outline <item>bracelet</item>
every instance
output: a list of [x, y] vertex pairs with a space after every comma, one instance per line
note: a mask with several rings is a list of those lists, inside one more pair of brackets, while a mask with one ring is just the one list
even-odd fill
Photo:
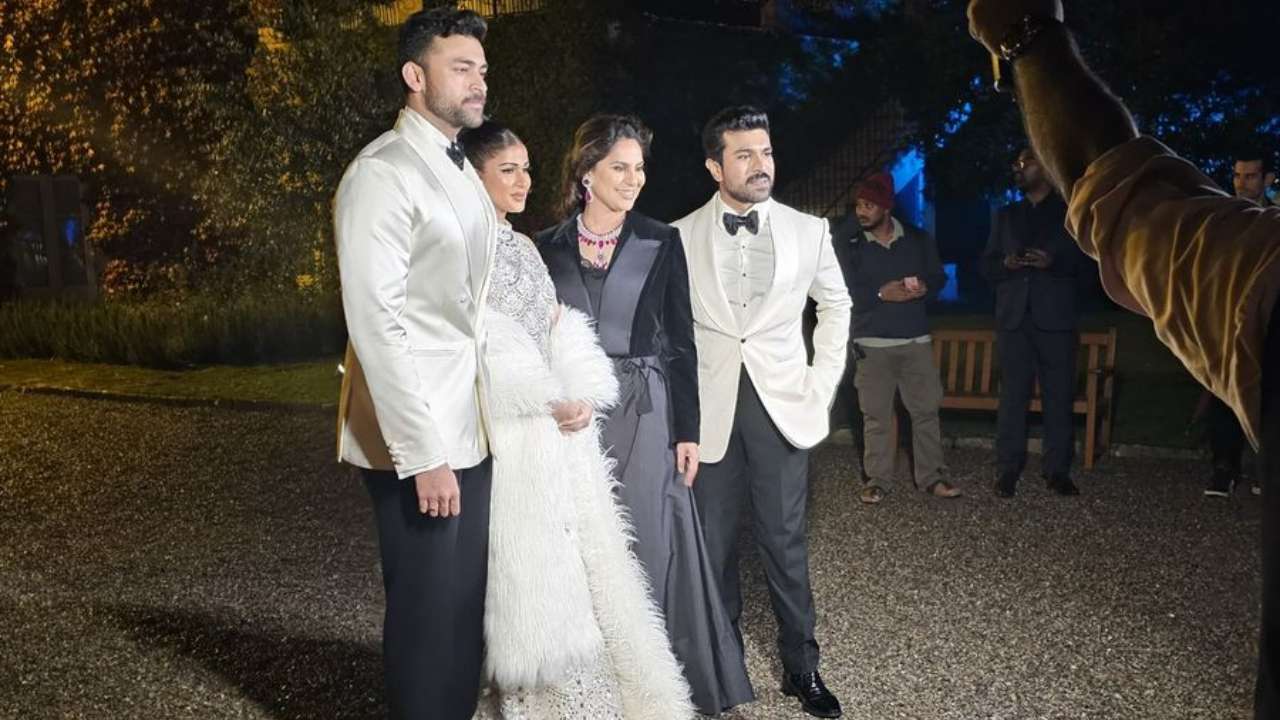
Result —
[[1005, 62], [1011, 62], [1026, 53], [1033, 42], [1049, 27], [1062, 24], [1059, 20], [1031, 14], [1027, 14], [1007, 32], [998, 45], [999, 55]]

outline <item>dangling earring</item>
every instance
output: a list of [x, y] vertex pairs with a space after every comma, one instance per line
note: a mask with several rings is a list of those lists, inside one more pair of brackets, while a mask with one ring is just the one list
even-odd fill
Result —
[[593, 195], [590, 190], [591, 184], [590, 178], [584, 176], [581, 181], [581, 183], [584, 189], [584, 204], [589, 204], [593, 199]]

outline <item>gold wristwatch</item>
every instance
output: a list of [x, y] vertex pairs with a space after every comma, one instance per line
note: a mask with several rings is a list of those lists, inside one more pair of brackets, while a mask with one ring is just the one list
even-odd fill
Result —
[[1007, 62], [1011, 62], [1026, 53], [1029, 47], [1042, 32], [1050, 27], [1061, 24], [1059, 20], [1031, 14], [1026, 15], [1010, 29], [999, 43], [998, 48], [1001, 59]]

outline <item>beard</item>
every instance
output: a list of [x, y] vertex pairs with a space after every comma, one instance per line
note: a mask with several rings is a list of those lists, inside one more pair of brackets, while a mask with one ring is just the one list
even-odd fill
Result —
[[889, 221], [890, 214], [886, 211], [877, 221], [869, 217], [860, 215], [856, 215], [860, 228], [865, 231], [876, 231]]
[[[474, 95], [455, 102], [449, 102], [433, 91], [429, 84], [424, 98], [427, 109], [433, 114], [455, 127], [473, 129], [479, 127], [484, 121], [483, 103], [485, 99], [483, 95]], [[480, 108], [469, 108], [462, 103], [474, 100], [479, 100], [481, 104]]]
[[[754, 205], [765, 201], [771, 196], [772, 186], [772, 179], [767, 174], [759, 173], [753, 175], [740, 185], [730, 185], [726, 184], [725, 188], [727, 195], [736, 201], [748, 205]], [[763, 184], [752, 186], [751, 181], [764, 178], [767, 182]]]

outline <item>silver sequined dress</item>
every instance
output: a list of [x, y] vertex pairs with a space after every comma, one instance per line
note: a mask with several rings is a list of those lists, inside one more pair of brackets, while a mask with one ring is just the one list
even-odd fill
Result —
[[[571, 670], [563, 683], [556, 686], [531, 689], [508, 689], [486, 688], [481, 697], [475, 720], [623, 720], [616, 677], [603, 654], [597, 662]], [[487, 303], [490, 308], [516, 320], [535, 339], [545, 358], [549, 357], [549, 339], [557, 305], [556, 291], [540, 256], [531, 240], [527, 236], [514, 232], [509, 225], [500, 225], [495, 259]], [[495, 372], [501, 372], [502, 368], [491, 368]]]
[[536, 248], [528, 237], [516, 232], [508, 225], [499, 225], [497, 245], [487, 304], [492, 309], [516, 320], [536, 340], [544, 358], [548, 357], [550, 332], [557, 304], [555, 288]]

